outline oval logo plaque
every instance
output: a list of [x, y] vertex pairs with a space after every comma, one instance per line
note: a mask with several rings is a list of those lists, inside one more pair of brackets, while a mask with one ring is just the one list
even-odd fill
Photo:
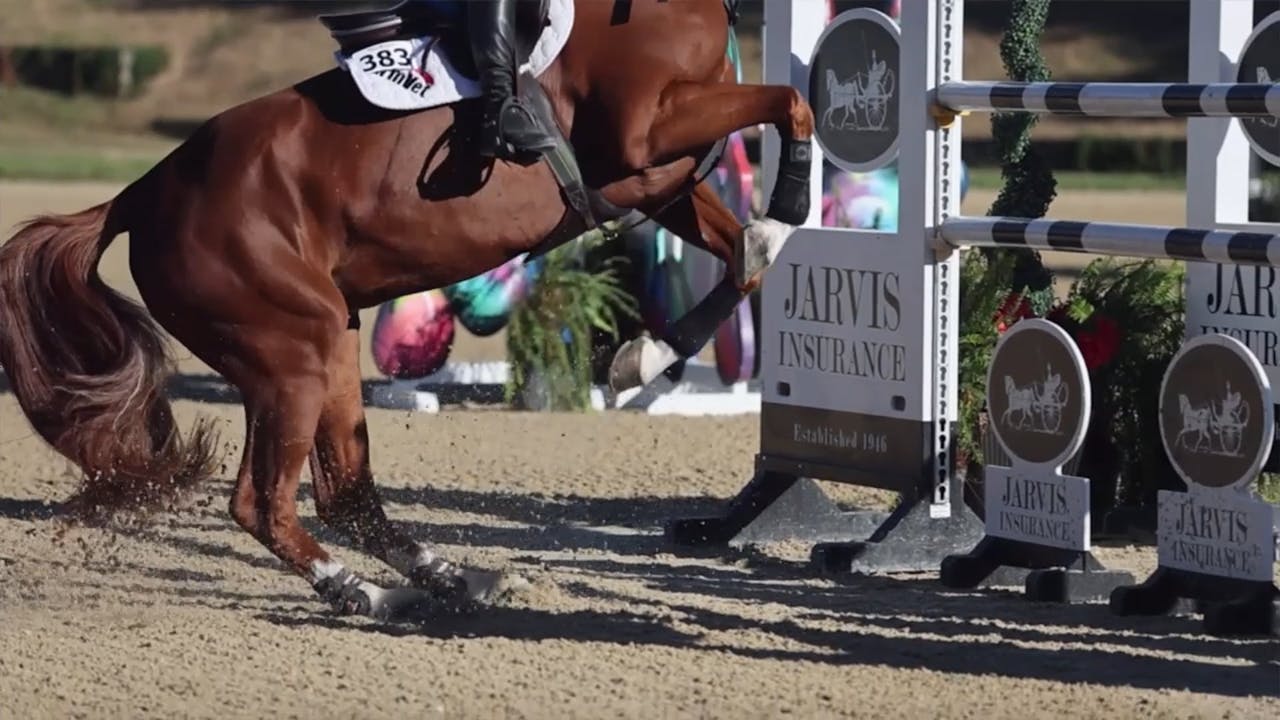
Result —
[[1254, 481], [1269, 456], [1273, 443], [1274, 425], [1271, 390], [1264, 368], [1251, 351], [1237, 339], [1221, 334], [1206, 334], [1186, 342], [1175, 356], [1165, 374], [1160, 391], [1160, 427], [1162, 441], [1174, 468], [1187, 483], [1210, 489], [1246, 487]]
[[851, 172], [866, 172], [886, 166], [896, 158], [899, 143], [900, 33], [898, 25], [884, 13], [866, 8], [857, 8], [841, 13], [826, 27], [816, 43], [809, 67], [808, 98], [815, 116], [815, 137], [826, 158], [839, 168]]
[[1047, 320], [1033, 318], [1022, 320], [1013, 325], [998, 342], [989, 367], [987, 392], [990, 427], [1002, 447], [1013, 457], [1026, 463], [1060, 468], [1078, 450], [1084, 439], [1090, 411], [1090, 384], [1083, 358], [1068, 333], [1059, 326]]
[[[1270, 14], [1257, 25], [1244, 45], [1237, 68], [1237, 83], [1280, 83], [1280, 10]], [[1240, 117], [1239, 123], [1254, 151], [1272, 165], [1280, 166], [1280, 117]]]

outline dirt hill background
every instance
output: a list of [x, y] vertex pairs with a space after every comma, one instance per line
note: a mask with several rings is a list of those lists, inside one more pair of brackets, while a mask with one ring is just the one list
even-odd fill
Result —
[[[151, 82], [143, 97], [125, 102], [92, 102], [13, 89], [0, 90], [0, 122], [10, 138], [23, 127], [65, 133], [93, 132], [144, 137], [202, 120], [232, 105], [272, 91], [332, 66], [334, 45], [315, 16], [325, 12], [396, 4], [310, 1], [290, 2], [209, 2], [197, 0], [0, 0], [0, 47], [61, 46], [163, 45], [169, 52], [169, 68]], [[1176, 80], [1185, 78], [1188, 13], [1186, 0], [1058, 0], [1052, 4], [1043, 49], [1056, 80]], [[966, 10], [965, 76], [972, 78], [1004, 78], [998, 43], [1010, 8], [1008, 0], [970, 0]], [[1036, 134], [1040, 138], [1087, 133], [1102, 135], [1180, 135], [1182, 121], [1046, 120]], [[744, 0], [740, 31], [747, 82], [760, 80], [761, 0]], [[966, 125], [966, 135], [988, 136], [986, 118], [974, 117]], [[1259, 15], [1277, 8], [1280, 2], [1259, 2]], [[795, 0], [803, 4], [826, 0]], [[842, 8], [860, 3], [840, 2]]]

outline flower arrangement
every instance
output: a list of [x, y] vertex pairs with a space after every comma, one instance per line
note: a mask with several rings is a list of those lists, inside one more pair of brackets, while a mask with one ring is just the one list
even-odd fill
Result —
[[[1120, 326], [1114, 318], [1100, 311], [1081, 297], [1076, 297], [1070, 301], [1058, 301], [1042, 317], [1058, 325], [1068, 332], [1077, 345], [1091, 374], [1106, 366], [1117, 354], [1122, 340]], [[993, 317], [997, 334], [1002, 335], [1017, 321], [1038, 316], [1033, 310], [1028, 294], [1020, 292], [1009, 292]]]

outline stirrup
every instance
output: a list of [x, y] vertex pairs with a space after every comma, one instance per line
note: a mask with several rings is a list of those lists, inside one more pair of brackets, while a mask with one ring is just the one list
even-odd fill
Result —
[[[557, 144], [555, 138], [544, 128], [540, 119], [515, 95], [506, 99], [496, 115], [497, 134], [504, 148], [520, 154], [529, 153], [540, 154], [554, 149]], [[514, 120], [525, 125], [524, 140], [526, 144], [518, 148], [514, 147], [514, 136], [519, 134], [513, 129], [509, 129], [509, 123]], [[515, 118], [511, 117], [513, 112], [518, 114]]]

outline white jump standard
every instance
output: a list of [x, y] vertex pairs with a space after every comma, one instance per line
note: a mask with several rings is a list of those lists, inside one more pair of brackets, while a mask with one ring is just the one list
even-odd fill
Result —
[[[1277, 549], [1272, 507], [1254, 497], [1253, 483], [1275, 444], [1272, 391], [1277, 372], [1274, 349], [1275, 308], [1262, 318], [1280, 263], [1280, 226], [1249, 223], [1246, 186], [1249, 176], [1249, 146], [1273, 164], [1280, 164], [1280, 86], [1269, 82], [1271, 69], [1280, 66], [1275, 50], [1280, 39], [1280, 12], [1252, 28], [1253, 2], [1217, 3], [1192, 3], [1189, 64], [1196, 84], [942, 82], [933, 88], [904, 86], [904, 92], [934, 92], [934, 117], [947, 124], [972, 111], [1021, 111], [1083, 117], [1181, 116], [1188, 118], [1188, 222], [1200, 229], [1037, 219], [936, 215], [935, 248], [1017, 247], [1187, 261], [1189, 270], [1187, 334], [1191, 339], [1169, 369], [1161, 397], [1161, 431], [1171, 460], [1188, 487], [1189, 493], [1161, 493], [1158, 511], [1160, 568], [1144, 584], [1115, 588], [1110, 594], [1111, 608], [1119, 614], [1155, 614], [1170, 611], [1181, 597], [1200, 601], [1207, 631], [1219, 633], [1276, 632], [1278, 628], [1272, 565]], [[994, 532], [991, 514], [987, 516], [988, 537], [970, 554], [948, 558], [942, 568], [942, 583], [965, 588], [995, 563], [1021, 564], [1038, 559]], [[1107, 586], [1095, 574], [1080, 572], [1061, 576], [1095, 591]], [[962, 0], [935, 0], [938, 21]], [[903, 194], [928, 177], [902, 172]], [[905, 23], [903, 32], [941, 33], [941, 27]], [[1235, 523], [1221, 538], [1210, 516]], [[1252, 350], [1219, 330], [1251, 338]], [[986, 482], [999, 479], [1002, 469], [993, 467]], [[1225, 475], [1230, 489], [1210, 487]], [[1262, 267], [1267, 271], [1241, 272], [1240, 266]], [[1073, 487], [1058, 477], [1057, 489]], [[1088, 571], [1083, 558], [1072, 567]], [[988, 387], [989, 400], [1002, 389]], [[1219, 59], [1239, 60], [1234, 68]], [[1265, 369], [1255, 355], [1271, 362]], [[1204, 396], [1206, 382], [1214, 396]]]
[[[824, 569], [863, 572], [935, 570], [945, 556], [972, 547], [982, 535], [982, 523], [964, 500], [963, 478], [953, 473], [951, 429], [956, 417], [956, 325], [959, 253], [940, 258], [926, 232], [940, 209], [949, 215], [959, 209], [959, 134], [932, 122], [926, 88], [959, 72], [958, 59], [941, 68], [937, 39], [921, 31], [899, 35], [898, 23], [869, 8], [849, 10], [827, 24], [826, 3], [771, 0], [765, 3], [765, 80], [805, 89], [816, 119], [810, 219], [789, 238], [762, 285], [761, 439], [754, 477], [730, 503], [724, 516], [676, 521], [668, 526], [668, 538], [681, 545], [734, 545], [791, 540], [813, 543], [812, 561]], [[901, 171], [930, 181], [903, 185], [897, 232], [820, 227], [822, 157], [847, 170], [869, 170], [897, 160]], [[842, 512], [811, 480], [816, 478], [895, 491], [901, 499], [894, 512]], [[907, 2], [902, 7], [903, 27], [923, 27], [937, 8], [933, 2]], [[764, 157], [767, 164], [778, 137], [766, 128]], [[949, 40], [959, 43], [959, 16], [948, 26]]]

